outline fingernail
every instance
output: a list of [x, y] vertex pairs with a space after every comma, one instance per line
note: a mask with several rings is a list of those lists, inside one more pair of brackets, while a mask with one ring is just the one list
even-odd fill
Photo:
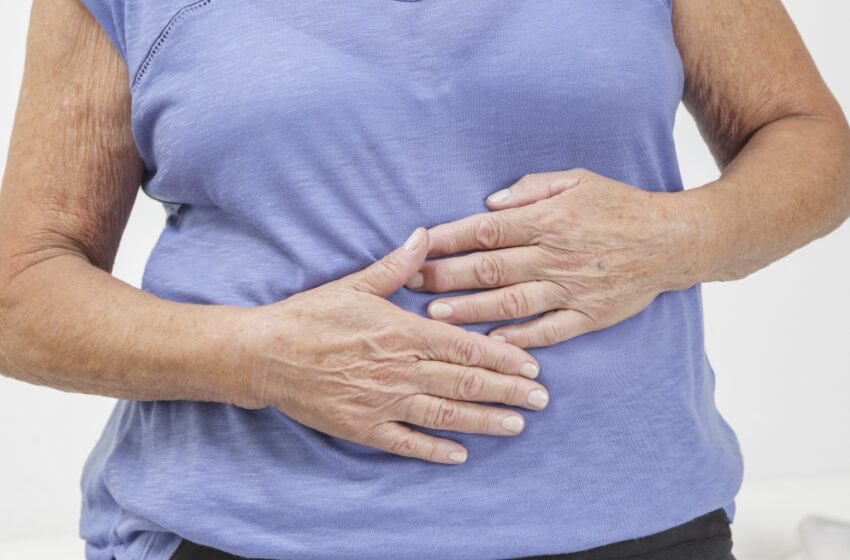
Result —
[[527, 400], [529, 404], [533, 407], [537, 409], [541, 409], [545, 407], [548, 403], [549, 399], [548, 395], [544, 391], [536, 389], [529, 393]]
[[429, 312], [432, 317], [436, 319], [443, 319], [449, 317], [453, 314], [453, 308], [449, 304], [443, 303], [437, 303], [430, 306]]
[[467, 453], [464, 451], [454, 451], [449, 453], [448, 458], [451, 461], [455, 463], [462, 463], [466, 461], [467, 457]]
[[487, 199], [492, 202], [500, 202], [505, 200], [509, 198], [510, 194], [510, 189], [505, 188], [492, 194]]
[[503, 336], [498, 334], [491, 334], [490, 337], [500, 342], [505, 342], [506, 340], [507, 339]]
[[415, 289], [420, 288], [424, 285], [424, 278], [421, 273], [417, 273], [411, 277], [407, 283], [406, 287]]
[[504, 429], [512, 433], [517, 433], [523, 430], [524, 425], [524, 421], [522, 417], [514, 415], [508, 416], [503, 419], [501, 424]]
[[520, 372], [521, 374], [532, 379], [537, 377], [539, 373], [539, 369], [537, 365], [531, 362], [527, 362], [521, 365]]
[[417, 228], [409, 237], [404, 244], [404, 249], [408, 251], [413, 251], [417, 248], [422, 237], [422, 233], [421, 228]]

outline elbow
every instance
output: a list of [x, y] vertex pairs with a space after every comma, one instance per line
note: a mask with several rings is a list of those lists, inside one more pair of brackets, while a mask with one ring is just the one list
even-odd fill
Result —
[[[16, 275], [14, 269], [13, 259], [4, 255], [0, 257], [0, 334], [5, 333], [5, 328], [9, 323], [9, 318], [15, 305], [15, 296], [12, 288], [13, 280]], [[5, 337], [1, 337], [0, 342], [1, 344]]]
[[23, 374], [22, 359], [26, 354], [25, 341], [27, 337], [24, 331], [25, 321], [28, 305], [24, 295], [25, 291], [21, 289], [22, 283], [17, 280], [18, 273], [22, 272], [20, 265], [15, 258], [3, 254], [0, 258], [0, 374], [17, 378]]
[[818, 118], [826, 127], [826, 132], [820, 145], [824, 147], [823, 156], [820, 160], [820, 181], [830, 194], [823, 198], [824, 204], [821, 235], [825, 235], [841, 226], [850, 216], [850, 126], [843, 112], [836, 104], [833, 110], [822, 114]]
[[13, 274], [11, 272], [11, 265], [9, 259], [0, 255], [0, 346], [6, 338], [6, 330], [9, 324], [8, 319], [11, 313], [13, 306], [12, 290], [10, 289], [10, 285]]
[[841, 154], [839, 164], [839, 198], [837, 222], [836, 227], [844, 223], [850, 216], [850, 126], [848, 126], [847, 120], [842, 116], [840, 123], [841, 125], [840, 140], [839, 145]]
[[13, 347], [16, 337], [12, 331], [13, 324], [12, 315], [12, 306], [2, 284], [0, 284], [0, 374], [9, 376], [12, 372], [12, 357], [17, 353]]
[[829, 142], [835, 149], [834, 164], [835, 173], [836, 199], [834, 204], [833, 227], [836, 228], [842, 225], [850, 216], [850, 127], [847, 117], [836, 99], [832, 98], [832, 102], [825, 113], [832, 125], [833, 135]]
[[7, 375], [11, 373], [12, 367], [11, 358], [15, 353], [13, 346], [16, 337], [12, 331], [15, 322], [13, 318], [13, 313], [16, 306], [13, 299], [9, 284], [8, 266], [7, 259], [0, 259], [0, 374]]

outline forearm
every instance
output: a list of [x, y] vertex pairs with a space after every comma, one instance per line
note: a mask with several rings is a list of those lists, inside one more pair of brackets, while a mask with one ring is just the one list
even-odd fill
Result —
[[688, 253], [695, 262], [684, 285], [710, 281], [738, 279], [758, 270], [838, 227], [850, 215], [850, 139], [843, 116], [833, 118], [789, 117], [778, 120], [760, 129], [750, 140], [724, 171], [720, 179], [707, 185], [675, 194], [679, 213], [686, 223]]
[[183, 304], [162, 299], [124, 283], [72, 252], [60, 252], [36, 261], [12, 276], [6, 274], [0, 295], [0, 372], [25, 381], [64, 390], [136, 400], [194, 400], [235, 403], [248, 394], [251, 370], [246, 364], [244, 322], [248, 309], [228, 306]]
[[64, 390], [137, 400], [183, 399], [228, 402], [242, 401], [255, 369], [245, 362], [244, 341], [258, 339], [243, 337], [241, 325], [254, 324], [243, 320], [249, 309], [224, 306], [183, 304], [164, 300], [125, 284], [109, 274], [144, 172], [131, 130], [131, 98], [127, 68], [85, 8], [77, 2], [37, 2], [33, 5], [25, 71], [0, 202], [0, 372], [15, 378]]

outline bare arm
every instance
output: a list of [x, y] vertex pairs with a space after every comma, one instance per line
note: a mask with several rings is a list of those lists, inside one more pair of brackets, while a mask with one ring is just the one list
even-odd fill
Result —
[[428, 261], [409, 287], [434, 292], [491, 287], [471, 295], [435, 299], [429, 307], [430, 316], [458, 324], [515, 319], [543, 313], [541, 317], [496, 328], [490, 333], [522, 347], [548, 346], [619, 323], [641, 311], [662, 291], [683, 290], [701, 282], [742, 278], [838, 227], [850, 215], [850, 134], [844, 115], [823, 81], [779, 0], [674, 0], [673, 23], [686, 74], [685, 103], [694, 116], [721, 169], [721, 178], [705, 186], [676, 193], [649, 193], [582, 169], [529, 175], [487, 200], [491, 212], [432, 227], [432, 257], [477, 250], [477, 254]]
[[674, 4], [674, 26], [686, 73], [685, 105], [693, 114], [723, 173], [715, 183], [683, 193], [687, 211], [697, 226], [701, 262], [695, 267], [696, 275], [685, 283], [735, 279], [745, 276], [838, 227], [850, 214], [850, 132], [843, 112], [824, 83], [786, 11], [779, 0], [676, 0]]
[[90, 15], [74, 0], [35, 0], [25, 74], [0, 204], [0, 372], [19, 379], [61, 389], [138, 400], [196, 400], [231, 403], [250, 408], [274, 407], [298, 421], [321, 432], [392, 453], [440, 463], [463, 463], [467, 451], [455, 441], [427, 435], [406, 425], [499, 436], [514, 436], [524, 429], [523, 417], [513, 410], [478, 403], [500, 403], [533, 410], [544, 409], [549, 399], [544, 387], [533, 380], [540, 368], [535, 359], [519, 348], [402, 310], [385, 299], [409, 279], [425, 259], [429, 242], [426, 230], [419, 228], [404, 245], [364, 269], [278, 302], [253, 308], [184, 304], [164, 300], [116, 280], [109, 272], [143, 172], [130, 130], [128, 78], [124, 65]]
[[128, 77], [125, 65], [88, 12], [77, 1], [34, 1], [24, 77], [0, 202], [0, 371], [27, 381], [73, 391], [144, 400], [164, 398], [227, 400], [241, 393], [225, 373], [228, 357], [214, 350], [238, 338], [234, 318], [238, 309], [188, 305], [165, 301], [120, 282], [109, 273], [140, 183], [142, 167], [130, 130]]

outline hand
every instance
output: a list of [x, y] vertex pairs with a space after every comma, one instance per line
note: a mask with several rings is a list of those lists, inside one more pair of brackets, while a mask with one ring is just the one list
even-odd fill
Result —
[[690, 230], [683, 212], [677, 211], [675, 193], [652, 193], [579, 169], [569, 171], [528, 175], [508, 189], [492, 194], [487, 203], [494, 212], [476, 215], [430, 228], [432, 257], [474, 251], [465, 255], [427, 261], [407, 285], [411, 289], [433, 292], [487, 288], [474, 294], [433, 300], [428, 307], [430, 317], [457, 324], [488, 322], [521, 318], [543, 313], [538, 319], [497, 327], [488, 334], [523, 348], [547, 346], [616, 324], [641, 311], [663, 290], [687, 288], [694, 262], [687, 250]]
[[384, 299], [403, 285], [423, 264], [429, 246], [427, 231], [420, 227], [404, 245], [364, 270], [288, 298], [278, 303], [257, 308], [256, 315], [249, 318], [249, 328], [260, 330], [246, 340], [261, 340], [261, 347], [253, 351], [261, 363], [251, 371], [261, 371], [260, 383], [252, 383], [251, 408], [273, 406], [292, 418], [321, 432], [396, 454], [442, 463], [460, 463], [468, 457], [464, 447], [453, 441], [424, 434], [400, 423], [404, 422], [430, 428], [491, 435], [515, 435], [525, 427], [523, 417], [510, 409], [483, 406], [472, 402], [502, 403], [536, 410], [545, 407], [549, 395], [540, 383], [530, 380], [539, 372], [539, 364], [526, 352], [514, 346], [459, 327], [435, 321], [400, 308]]

